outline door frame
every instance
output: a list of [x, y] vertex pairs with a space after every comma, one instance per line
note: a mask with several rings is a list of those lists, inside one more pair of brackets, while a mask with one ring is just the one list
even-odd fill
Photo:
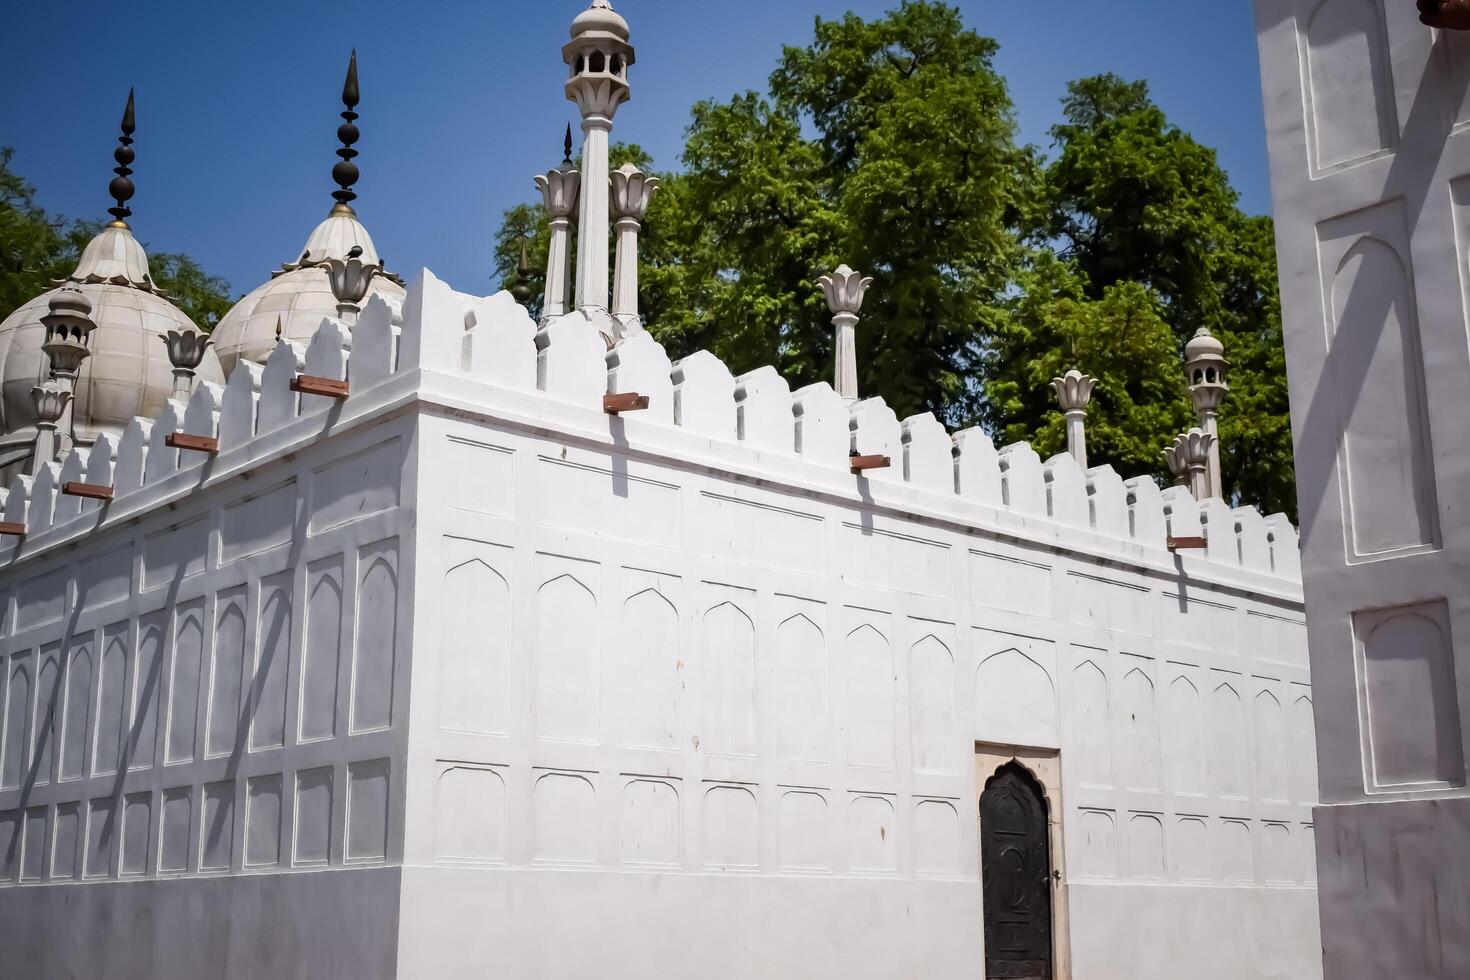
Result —
[[[1037, 748], [976, 741], [975, 746], [975, 786], [972, 802], [972, 813], [975, 821], [977, 876], [983, 882], [983, 872], [980, 839], [980, 798], [989, 779], [1003, 766], [1014, 762], [1030, 773], [1040, 787], [1046, 804], [1052, 869], [1062, 876], [1054, 883], [1052, 895], [1052, 967], [1054, 980], [1071, 980], [1067, 879], [1063, 841], [1063, 814], [1059, 752], [1055, 749]], [[982, 942], [983, 946], [983, 914], [982, 910]], [[982, 957], [981, 970], [983, 975], [984, 962]]]

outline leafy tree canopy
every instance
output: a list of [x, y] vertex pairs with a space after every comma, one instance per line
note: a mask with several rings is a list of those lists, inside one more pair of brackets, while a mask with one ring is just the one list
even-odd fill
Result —
[[[642, 307], [648, 327], [675, 358], [706, 347], [739, 372], [774, 363], [795, 386], [831, 378], [831, 321], [815, 279], [843, 261], [875, 277], [858, 330], [860, 385], [865, 394], [882, 395], [901, 416], [929, 410], [954, 427], [981, 422], [1000, 443], [1028, 438], [1044, 454], [1061, 450], [1065, 432], [1046, 383], [1073, 366], [1100, 378], [1088, 420], [1090, 455], [1128, 477], [1148, 472], [1166, 480], [1161, 451], [1193, 418], [1180, 359], [1184, 343], [1202, 326], [1224, 341], [1233, 367], [1221, 421], [1228, 495], [1290, 512], [1295, 504], [1271, 220], [1245, 215], [1215, 153], [1169, 122], [1143, 83], [1104, 74], [1071, 82], [1048, 151], [1017, 144], [1013, 106], [994, 64], [997, 43], [967, 28], [956, 9], [935, 0], [905, 0], [882, 18], [817, 19], [810, 43], [785, 48], [765, 90], [694, 105], [679, 170], [664, 173], [640, 242]], [[546, 246], [545, 219], [536, 205], [509, 210], [496, 241], [496, 267], [507, 282], [515, 275], [522, 237], [532, 236], [532, 287], [542, 289]], [[653, 164], [639, 147], [619, 146], [612, 163]]]

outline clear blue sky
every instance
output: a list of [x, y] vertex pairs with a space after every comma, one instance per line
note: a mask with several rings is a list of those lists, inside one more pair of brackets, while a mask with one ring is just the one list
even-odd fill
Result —
[[[425, 265], [463, 291], [490, 289], [490, 243], [502, 209], [532, 195], [531, 176], [558, 162], [562, 129], [576, 111], [563, 95], [559, 48], [584, 0], [503, 0], [325, 3], [73, 0], [12, 5], [0, 71], [0, 144], [15, 148], [14, 167], [38, 187], [43, 207], [70, 215], [103, 218], [117, 124], [129, 84], [139, 93], [134, 230], [153, 250], [186, 251], [242, 294], [299, 253], [307, 234], [329, 209], [340, 88], [349, 49], [357, 46], [362, 88], [360, 212], [391, 268], [408, 277]], [[1064, 0], [1050, 4], [1009, 0], [957, 0], [970, 26], [1000, 41], [999, 69], [1008, 81], [1025, 140], [1044, 144], [1067, 80], [1105, 70], [1146, 80], [1171, 119], [1216, 149], [1250, 212], [1270, 209], [1261, 106], [1250, 0], [1182, 5], [1175, 0]], [[763, 85], [784, 44], [806, 43], [816, 16], [879, 15], [898, 0], [614, 0], [631, 25], [639, 60], [633, 72], [634, 99], [617, 115], [615, 137], [645, 145], [661, 168], [676, 165], [691, 103]]]

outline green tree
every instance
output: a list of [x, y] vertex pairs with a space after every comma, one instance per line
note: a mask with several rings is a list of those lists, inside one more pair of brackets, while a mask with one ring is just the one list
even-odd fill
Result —
[[[1142, 84], [1103, 74], [1070, 84], [1050, 154], [1016, 144], [1013, 106], [993, 63], [997, 43], [965, 27], [957, 9], [935, 0], [907, 0], [881, 18], [817, 19], [810, 44], [785, 48], [766, 90], [694, 105], [679, 170], [664, 173], [641, 239], [642, 308], [649, 328], [675, 358], [706, 347], [738, 373], [772, 363], [795, 385], [831, 379], [831, 322], [815, 279], [843, 261], [875, 277], [857, 334], [862, 392], [882, 396], [901, 416], [929, 409], [953, 427], [980, 422], [1000, 441], [1031, 440], [1044, 455], [1062, 449], [1065, 430], [1048, 389], [1049, 379], [1075, 366], [1101, 379], [1089, 415], [1090, 456], [1128, 477], [1148, 473], [1167, 479], [1161, 450], [1193, 419], [1180, 358], [1189, 336], [1207, 326], [1225, 343], [1233, 368], [1221, 422], [1229, 495], [1294, 512], [1294, 493], [1271, 222], [1244, 215], [1216, 154], [1171, 123]], [[509, 210], [496, 243], [497, 268], [512, 278], [523, 236], [531, 236], [535, 289], [542, 289], [546, 233], [540, 209], [529, 205]]]
[[[1041, 202], [1028, 235], [1034, 251], [1064, 263], [1071, 277], [1020, 275], [1009, 303], [1011, 318], [985, 353], [983, 418], [994, 430], [1013, 438], [1038, 431], [1039, 450], [1059, 446], [1060, 424], [1036, 390], [1040, 363], [1052, 364], [1048, 352], [1069, 350], [1080, 321], [1099, 349], [1057, 367], [1076, 367], [1101, 378], [1089, 420], [1090, 457], [1130, 473], [1145, 470], [1166, 478], [1160, 452], [1171, 436], [1193, 420], [1180, 360], [1184, 344], [1201, 326], [1210, 329], [1226, 346], [1232, 389], [1221, 411], [1222, 461], [1227, 496], [1294, 514], [1295, 489], [1271, 219], [1245, 216], [1216, 154], [1173, 125], [1150, 98], [1146, 84], [1103, 75], [1072, 82], [1063, 101], [1063, 121], [1052, 130], [1055, 154], [1045, 168]], [[1143, 319], [1116, 315], [1125, 296], [1136, 310], [1145, 295], [1156, 309], [1147, 350], [1137, 349], [1132, 366], [1108, 361], [1114, 351], [1133, 350]], [[1027, 266], [1045, 269], [1047, 264], [1033, 259]]]
[[1099, 379], [1088, 413], [1087, 434], [1090, 464], [1110, 464], [1124, 477], [1161, 473], [1164, 436], [1184, 429], [1190, 418], [1177, 342], [1160, 297], [1141, 283], [1126, 281], [1108, 286], [1097, 300], [1088, 296], [1085, 282], [1066, 260], [1039, 250], [1017, 277], [1016, 298], [985, 357], [985, 389], [987, 412], [996, 420], [992, 431], [998, 442], [1030, 441], [1043, 459], [1066, 449], [1065, 423], [1049, 389], [1049, 381], [1076, 367]]
[[[676, 357], [706, 347], [738, 372], [773, 363], [796, 385], [829, 379], [832, 351], [830, 316], [815, 282], [843, 261], [875, 277], [858, 334], [862, 390], [883, 396], [902, 415], [930, 409], [955, 425], [975, 415], [980, 392], [974, 380], [987, 331], [998, 316], [1018, 249], [1017, 227], [1036, 170], [1033, 152], [1016, 146], [1012, 103], [993, 65], [996, 43], [965, 28], [955, 8], [927, 0], [909, 0], [881, 19], [817, 20], [811, 45], [786, 48], [767, 91], [694, 105], [680, 172], [659, 174], [665, 184], [652, 205], [641, 244], [643, 307], [648, 328]], [[534, 260], [543, 261], [541, 218], [520, 207], [507, 213], [496, 247], [499, 273], [509, 279], [521, 237], [535, 230]]]

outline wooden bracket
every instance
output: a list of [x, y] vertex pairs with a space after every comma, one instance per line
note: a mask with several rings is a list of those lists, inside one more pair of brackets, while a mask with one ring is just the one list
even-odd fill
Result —
[[0, 536], [23, 537], [26, 533], [26, 528], [24, 524], [19, 522], [0, 522]]
[[607, 414], [616, 416], [625, 412], [647, 410], [650, 404], [650, 398], [636, 393], [623, 393], [621, 394], [605, 394], [603, 400], [603, 408]]
[[346, 399], [349, 394], [349, 381], [299, 374], [291, 381], [290, 390], [294, 392], [337, 399]]
[[869, 455], [865, 456], [854, 453], [850, 457], [851, 470], [855, 474], [861, 473], [868, 470], [888, 468], [893, 464], [890, 457], [886, 455]]
[[114, 488], [110, 486], [103, 486], [78, 482], [66, 482], [62, 488], [62, 494], [103, 501], [112, 501], [114, 494]]
[[166, 446], [171, 448], [212, 454], [216, 454], [219, 450], [217, 438], [176, 432], [167, 436], [165, 442]]
[[1167, 540], [1167, 547], [1172, 552], [1183, 550], [1204, 550], [1207, 546], [1207, 538], [1198, 536], [1190, 537], [1176, 537], [1170, 536]]

